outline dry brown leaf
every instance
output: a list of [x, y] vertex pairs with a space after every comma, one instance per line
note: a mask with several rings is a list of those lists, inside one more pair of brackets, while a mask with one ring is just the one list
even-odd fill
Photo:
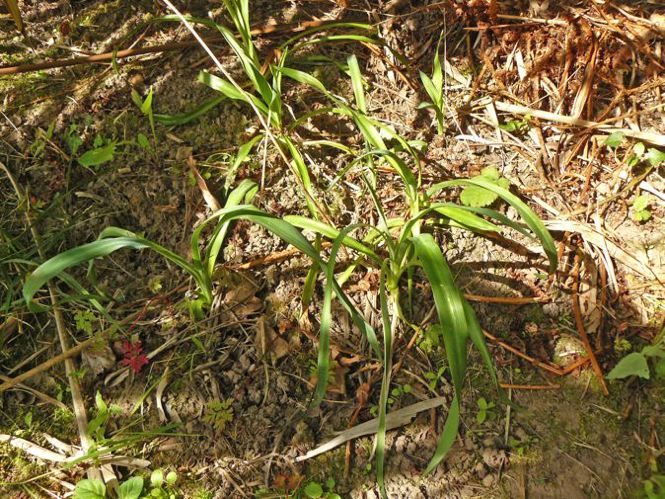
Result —
[[255, 346], [259, 354], [264, 357], [269, 356], [273, 362], [275, 362], [288, 354], [290, 349], [289, 347], [289, 343], [277, 334], [272, 326], [269, 325], [264, 317], [260, 317], [257, 321], [256, 325]]
[[100, 345], [82, 352], [82, 359], [84, 364], [88, 366], [92, 373], [96, 376], [108, 369], [113, 368], [117, 363], [116, 358], [112, 350], [108, 344]]

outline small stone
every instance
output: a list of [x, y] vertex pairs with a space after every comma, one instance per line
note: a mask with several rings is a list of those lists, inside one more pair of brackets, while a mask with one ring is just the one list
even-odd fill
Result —
[[484, 463], [479, 463], [475, 466], [474, 471], [476, 474], [481, 480], [487, 476], [488, 471]]
[[407, 444], [407, 440], [405, 436], [401, 434], [395, 441], [395, 449], [398, 454], [400, 454], [404, 452]]
[[489, 449], [485, 449], [482, 454], [482, 458], [484, 463], [491, 468], [498, 469], [505, 461], [507, 456], [503, 450]]
[[494, 485], [496, 481], [496, 477], [492, 474], [487, 474], [482, 480], [482, 485], [486, 487], [490, 487]]

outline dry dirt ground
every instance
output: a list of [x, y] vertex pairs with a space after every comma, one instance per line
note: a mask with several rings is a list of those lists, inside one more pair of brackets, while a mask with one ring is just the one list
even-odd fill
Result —
[[[420, 413], [413, 423], [388, 433], [387, 490], [389, 497], [469, 497], [639, 497], [645, 480], [664, 471], [665, 397], [661, 379], [608, 383], [608, 397], [587, 361], [562, 377], [552, 372], [586, 357], [572, 305], [578, 280], [581, 314], [605, 374], [628, 349], [653, 341], [663, 322], [665, 245], [663, 166], [628, 165], [635, 143], [663, 140], [665, 117], [662, 107], [665, 25], [658, 2], [618, 2], [368, 1], [251, 1], [253, 25], [279, 25], [285, 30], [255, 38], [264, 59], [301, 23], [313, 19], [367, 22], [404, 60], [358, 43], [319, 43], [295, 59], [294, 65], [313, 72], [339, 95], [352, 96], [350, 81], [339, 63], [355, 52], [367, 83], [368, 112], [410, 139], [427, 142], [423, 174], [427, 182], [477, 175], [484, 167], [495, 166], [524, 200], [551, 225], [562, 258], [557, 276], [547, 277], [544, 259], [513, 233], [497, 241], [452, 229], [439, 235], [442, 245], [484, 328], [495, 338], [488, 342], [511, 405], [502, 403], [472, 350], [463, 406], [463, 428], [449, 456], [430, 476], [422, 475], [442, 428], [446, 407]], [[194, 283], [153, 252], [118, 252], [97, 262], [96, 293], [105, 292], [109, 314], [118, 321], [138, 311], [113, 339], [75, 358], [87, 413], [94, 418], [96, 394], [117, 407], [104, 432], [118, 453], [146, 461], [114, 468], [120, 478], [158, 468], [178, 472], [177, 493], [184, 497], [298, 497], [304, 484], [334, 479], [334, 491], [343, 497], [378, 497], [369, 437], [300, 464], [295, 459], [347, 426], [359, 406], [359, 422], [369, 420], [378, 398], [378, 384], [372, 385], [367, 403], [360, 407], [358, 396], [378, 367], [342, 310], [336, 310], [332, 339], [335, 353], [334, 384], [320, 410], [307, 411], [316, 356], [319, 292], [303, 321], [301, 296], [309, 263], [294, 253], [280, 259], [283, 242], [243, 221], [233, 227], [217, 277], [218, 306], [211, 318], [195, 323], [182, 303]], [[95, 239], [109, 224], [134, 231], [187, 256], [191, 231], [209, 212], [191, 169], [194, 164], [214, 194], [221, 194], [238, 147], [257, 132], [257, 123], [247, 107], [225, 101], [184, 126], [151, 125], [131, 99], [132, 88], [144, 98], [152, 88], [154, 113], [182, 114], [217, 94], [195, 80], [199, 71], [214, 66], [198, 47], [183, 48], [106, 62], [0, 76], [0, 159], [26, 195], [19, 199], [3, 171], [0, 182], [0, 376], [16, 376], [60, 353], [51, 313], [29, 313], [21, 301], [21, 284], [40, 257], [23, 215], [28, 206], [48, 256]], [[167, 12], [159, 1], [22, 1], [26, 36], [14, 32], [8, 16], [0, 17], [0, 65], [9, 66], [191, 39], [183, 26], [154, 20]], [[24, 386], [0, 392], [0, 434], [12, 435], [51, 449], [48, 437], [79, 444], [64, 368], [58, 364], [25, 381]], [[87, 465], [58, 465], [0, 442], [0, 497], [64, 497], [84, 474]], [[395, 356], [404, 360], [392, 386], [411, 388], [395, 395], [391, 411], [436, 395], [453, 397], [440, 348], [423, 340], [405, 351], [411, 333], [406, 331]], [[326, 187], [349, 159], [332, 149], [308, 151], [318, 192], [339, 225], [369, 220], [367, 195], [354, 178]], [[279, 158], [257, 152], [234, 175], [264, 182], [255, 204], [275, 214], [307, 214], [299, 188]], [[430, 72], [440, 33], [446, 61], [446, 131], [439, 137], [431, 114], [417, 105], [426, 98], [417, 71]], [[61, 281], [62, 308], [73, 344], [110, 325]], [[357, 132], [339, 118], [323, 118], [306, 129], [310, 136], [360, 144]], [[351, 283], [350, 295], [376, 320], [378, 276], [370, 272]], [[322, 98], [300, 86], [285, 85], [285, 100], [296, 117], [323, 104]], [[151, 360], [136, 374], [121, 365], [123, 339], [139, 340]], [[619, 127], [627, 132], [618, 148], [606, 147], [607, 132], [561, 121], [569, 116]], [[226, 22], [221, 2], [197, 0], [178, 3], [185, 12]], [[85, 168], [78, 160], [84, 152], [115, 141], [112, 160]], [[390, 211], [403, 210], [401, 194], [387, 174], [381, 180], [381, 196]], [[211, 44], [224, 65], [240, 78], [239, 65], [220, 39]], [[633, 202], [650, 188], [649, 220], [635, 221]], [[432, 300], [422, 288], [420, 319], [426, 319]], [[553, 113], [514, 112], [507, 104]], [[84, 267], [71, 272], [88, 286]], [[507, 303], [486, 302], [487, 296], [511, 298]], [[151, 144], [146, 149], [137, 144], [141, 133]], [[481, 400], [493, 405], [484, 413]]]

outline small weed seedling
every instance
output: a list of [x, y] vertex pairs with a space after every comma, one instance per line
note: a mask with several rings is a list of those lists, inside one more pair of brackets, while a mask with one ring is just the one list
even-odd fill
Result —
[[430, 102], [423, 102], [417, 107], [420, 109], [433, 109], [436, 115], [437, 129], [438, 134], [443, 135], [445, 128], [445, 118], [444, 81], [443, 72], [440, 60], [439, 51], [441, 43], [441, 38], [437, 45], [434, 58], [432, 76], [430, 77], [420, 70], [420, 78], [424, 88], [430, 99]]
[[494, 402], [488, 402], [484, 397], [480, 397], [477, 402], [478, 410], [476, 416], [476, 420], [478, 424], [482, 424], [489, 418], [493, 415], [493, 411], [495, 407]]
[[613, 369], [608, 373], [607, 378], [611, 380], [616, 379], [621, 379], [633, 376], [637, 376], [646, 379], [650, 379], [651, 375], [651, 370], [649, 364], [649, 359], [652, 359], [652, 367], [655, 374], [658, 379], [665, 379], [665, 327], [659, 334], [654, 344], [643, 347], [640, 352], [634, 352], [630, 353], [621, 359]]
[[336, 482], [332, 477], [328, 478], [323, 486], [317, 482], [311, 481], [306, 484], [302, 489], [302, 495], [301, 497], [309, 499], [341, 499], [340, 495], [334, 492]]
[[443, 366], [438, 368], [437, 372], [429, 371], [425, 373], [424, 372], [424, 376], [427, 381], [429, 389], [433, 391], [436, 391], [437, 386], [440, 381], [444, 380], [444, 375], [447, 367]]
[[643, 482], [643, 488], [644, 496], [648, 499], [663, 499], [665, 496], [665, 475], [659, 474], [653, 474], [651, 477]]
[[511, 133], [522, 134], [528, 130], [532, 116], [527, 114], [522, 120], [511, 120], [503, 124], [499, 124], [500, 129]]
[[[464, 188], [461, 193], [460, 199], [464, 205], [471, 207], [485, 207], [490, 205], [496, 201], [499, 196], [495, 193], [481, 187], [471, 185]], [[509, 189], [510, 183], [507, 179], [502, 177], [497, 169], [493, 167], [487, 167], [482, 170], [480, 174], [474, 178], [482, 179], [492, 183], [505, 189]]]
[[644, 222], [648, 221], [651, 217], [651, 212], [649, 209], [649, 207], [651, 200], [650, 196], [648, 194], [644, 194], [636, 197], [633, 202], [631, 213], [631, 217], [634, 221], [638, 222]]
[[231, 397], [221, 401], [213, 401], [208, 404], [207, 412], [203, 415], [203, 420], [214, 427], [219, 431], [224, 431], [226, 424], [232, 422], [234, 415], [232, 405], [234, 401]]
[[[155, 130], [155, 120], [152, 106], [153, 98], [153, 90], [151, 86], [145, 99], [142, 99], [136, 90], [132, 89], [131, 93], [131, 97], [134, 104], [138, 107], [142, 114], [148, 117], [149, 122], [154, 142], [157, 143], [156, 135]], [[141, 143], [139, 140], [139, 146]]]

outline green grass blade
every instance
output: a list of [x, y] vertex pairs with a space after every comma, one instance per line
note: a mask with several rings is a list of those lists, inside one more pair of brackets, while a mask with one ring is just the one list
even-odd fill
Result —
[[5, 3], [12, 18], [18, 30], [23, 34], [24, 28], [22, 18], [19, 6], [17, 0], [5, 0]]
[[[384, 341], [383, 374], [381, 389], [378, 406], [379, 406], [378, 426], [377, 430], [375, 451], [376, 455], [377, 479], [382, 497], [387, 497], [385, 486], [385, 447], [387, 406], [388, 396], [390, 389], [392, 366], [392, 352], [393, 330], [389, 311], [390, 311], [386, 286], [386, 279], [387, 269], [384, 263], [380, 276], [379, 294]], [[398, 321], [397, 313], [393, 314], [392, 321]], [[397, 304], [393, 302], [393, 306], [396, 308]], [[400, 298], [394, 297], [392, 298], [397, 300]]]
[[466, 316], [469, 334], [469, 337], [480, 353], [481, 357], [486, 368], [494, 383], [497, 387], [499, 386], [495, 368], [485, 340], [485, 338], [477, 318], [475, 312], [466, 299], [462, 297]]
[[287, 149], [292, 160], [292, 165], [302, 184], [305, 190], [305, 201], [312, 216], [318, 219], [318, 210], [313, 200], [315, 196], [308, 168], [298, 148], [288, 136], [282, 136], [278, 138], [279, 144]]
[[[435, 53], [433, 64], [433, 68], [432, 77], [431, 81], [434, 87], [437, 96], [435, 101], [440, 107], [443, 102], [443, 72], [440, 60], [440, 46], [443, 39], [443, 32], [439, 39]], [[436, 98], [432, 97], [433, 101]]]
[[[305, 230], [309, 230], [333, 240], [339, 237], [340, 231], [334, 227], [323, 222], [302, 216], [296, 215], [287, 215], [282, 218], [295, 226]], [[380, 263], [381, 259], [373, 250], [366, 246], [356, 239], [346, 235], [343, 241], [344, 245], [366, 255], [375, 261]]]
[[205, 114], [228, 98], [224, 95], [220, 95], [206, 101], [190, 111], [176, 115], [162, 114], [154, 114], [154, 119], [156, 122], [166, 126], [176, 126], [183, 125], [195, 120]]
[[385, 45], [382, 40], [362, 35], [344, 34], [346, 35], [333, 35], [325, 36], [309, 40], [296, 45], [293, 47], [292, 52], [296, 51], [307, 46], [321, 43], [344, 42], [351, 42], [349, 41], [369, 43], [376, 45]]
[[434, 470], [445, 457], [454, 443], [459, 430], [460, 420], [460, 408], [459, 399], [456, 394], [452, 402], [445, 422], [443, 431], [439, 439], [436, 450], [427, 467], [424, 473], [428, 474]]
[[478, 207], [460, 206], [460, 207], [467, 211], [479, 214], [496, 220], [503, 225], [511, 228], [532, 239], [536, 239], [533, 233], [528, 230], [528, 227], [523, 224], [518, 223], [508, 218], [508, 217], [497, 211], [492, 209]]
[[338, 252], [348, 234], [358, 226], [351, 225], [340, 231], [333, 243], [328, 261], [325, 267], [325, 271], [326, 283], [324, 289], [324, 294], [321, 312], [321, 319], [317, 368], [317, 382], [314, 392], [313, 399], [310, 405], [311, 408], [318, 407], [325, 395], [327, 389], [330, 363], [330, 332], [332, 324], [332, 302], [334, 294], [334, 289], [335, 277], [334, 272]]
[[55, 277], [68, 268], [111, 253], [117, 250], [128, 247], [136, 249], [141, 249], [147, 247], [145, 244], [140, 243], [134, 239], [124, 238], [116, 238], [110, 239], [100, 240], [71, 249], [57, 255], [42, 264], [27, 278], [23, 288], [23, 296], [29, 308], [33, 306], [32, 299], [38, 290], [44, 286], [49, 280]]
[[[207, 249], [204, 263], [203, 264], [209, 276], [212, 276], [223, 243], [229, 228], [231, 222], [227, 221], [216, 226]], [[245, 179], [229, 194], [224, 207], [228, 208], [251, 202], [251, 201], [258, 190], [258, 186], [253, 180]], [[192, 242], [193, 245], [195, 242], [198, 249], [198, 235], [197, 240]]]
[[314, 76], [310, 74], [296, 69], [285, 67], [275, 68], [278, 72], [295, 81], [309, 86], [319, 91], [325, 95], [329, 96], [331, 95], [321, 81]]
[[352, 84], [352, 87], [357, 107], [363, 114], [367, 114], [367, 110], [365, 97], [363, 80], [356, 55], [352, 55], [348, 57], [347, 61]]
[[[293, 246], [309, 257], [325, 272], [326, 263], [314, 247], [293, 224], [262, 211], [252, 205], [241, 205], [222, 209], [215, 213], [200, 225], [206, 224], [218, 218], [218, 223], [239, 219], [243, 219], [260, 225], [287, 243]], [[374, 329], [362, 317], [356, 308], [336, 282], [333, 282], [334, 292], [353, 321], [367, 339], [373, 350], [380, 356], [380, 350]]]
[[58, 276], [66, 269], [92, 260], [96, 258], [105, 256], [122, 248], [139, 249], [149, 248], [156, 251], [173, 263], [179, 266], [189, 273], [199, 282], [201, 277], [200, 272], [196, 268], [174, 253], [150, 241], [137, 237], [110, 237], [102, 239], [68, 250], [53, 257], [42, 264], [27, 278], [23, 288], [23, 295], [28, 306], [34, 308], [32, 300], [37, 291], [45, 285], [47, 281]]
[[320, 31], [341, 28], [356, 29], [370, 31], [376, 31], [375, 27], [369, 24], [349, 22], [333, 22], [329, 23], [326, 23], [306, 30], [290, 38], [280, 46], [281, 50], [300, 39]]
[[420, 73], [420, 78], [422, 82], [426, 92], [436, 107], [438, 102], [437, 97], [437, 92], [433, 82], [428, 75], [421, 71]]
[[377, 126], [370, 118], [356, 111], [351, 110], [350, 113], [354, 121], [363, 135], [366, 141], [370, 144], [372, 148], [380, 150], [387, 150], [386, 144], [380, 134]]
[[131, 231], [113, 226], [109, 226], [102, 231], [98, 238], [99, 241], [111, 239], [131, 239], [144, 246], [151, 249], [164, 257], [168, 260], [177, 265], [190, 274], [198, 281], [200, 273], [199, 269], [196, 265], [192, 265], [179, 255], [168, 249], [152, 241], [137, 235]]
[[336, 141], [329, 140], [323, 139], [318, 140], [307, 140], [302, 142], [303, 147], [328, 147], [336, 149], [345, 153], [349, 155], [353, 156], [357, 153], [348, 146]]
[[242, 164], [249, 156], [255, 145], [265, 138], [265, 136], [261, 134], [254, 137], [242, 145], [238, 150], [233, 163], [226, 173], [225, 188], [229, 189], [232, 183], [234, 182], [236, 174]]
[[225, 96], [233, 100], [238, 100], [249, 104], [253, 104], [266, 118], [270, 112], [266, 104], [255, 96], [242, 90], [237, 88], [232, 84], [224, 79], [211, 74], [206, 71], [201, 71], [198, 76], [198, 81], [205, 84], [211, 88], [220, 92]]
[[444, 189], [450, 187], [465, 186], [470, 185], [484, 188], [498, 195], [516, 210], [541, 243], [548, 258], [550, 263], [549, 272], [555, 272], [558, 265], [556, 248], [551, 235], [538, 216], [522, 201], [516, 196], [509, 191], [491, 182], [477, 178], [472, 179], [463, 179], [447, 181], [436, 184], [427, 190], [430, 197]]
[[473, 231], [499, 232], [500, 228], [494, 224], [481, 218], [467, 210], [463, 206], [449, 205], [442, 206], [434, 207], [434, 211], [452, 220]]

